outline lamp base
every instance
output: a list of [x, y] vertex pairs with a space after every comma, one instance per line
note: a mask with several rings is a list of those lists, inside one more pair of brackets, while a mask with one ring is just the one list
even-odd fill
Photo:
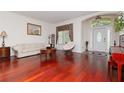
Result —
[[5, 47], [5, 43], [2, 43], [2, 47]]
[[5, 36], [3, 36], [2, 48], [3, 47], [5, 47], [5, 43], [4, 40]]

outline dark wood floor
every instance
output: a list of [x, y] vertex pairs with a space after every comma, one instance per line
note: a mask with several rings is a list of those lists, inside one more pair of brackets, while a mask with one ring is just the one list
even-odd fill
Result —
[[67, 82], [73, 82], [71, 81], [80, 82], [80, 81], [87, 82], [103, 82], [116, 81], [116, 72], [114, 77], [113, 75], [111, 79], [109, 75], [108, 77], [108, 65], [107, 63], [108, 57], [105, 55], [96, 54], [88, 53], [89, 54], [85, 53], [81, 54], [75, 53], [73, 55], [69, 56], [65, 56], [63, 52], [59, 51], [58, 51], [56, 55], [56, 57], [48, 58], [48, 60], [45, 60], [45, 55], [44, 57], [43, 55], [41, 60], [39, 55], [37, 55], [19, 59], [17, 59], [13, 57], [9, 60], [0, 59], [0, 81], [26, 81], [24, 82], [32, 81], [36, 82], [37, 81], [62, 82], [62, 81]]

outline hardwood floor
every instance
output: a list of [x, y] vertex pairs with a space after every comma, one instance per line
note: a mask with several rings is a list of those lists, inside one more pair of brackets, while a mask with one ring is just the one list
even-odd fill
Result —
[[42, 59], [40, 59], [40, 55], [37, 55], [19, 59], [17, 59], [13, 57], [9, 60], [0, 60], [0, 81], [19, 81], [19, 82], [23, 81], [27, 82], [31, 81], [35, 82], [42, 81], [47, 82], [45, 81], [54, 82], [63, 82], [61, 81], [67, 82], [71, 82], [73, 81], [78, 82], [82, 81], [83, 82], [105, 82], [116, 81], [116, 75], [111, 77], [111, 79], [108, 75], [108, 66], [107, 62], [108, 58], [106, 55], [101, 55], [89, 53], [88, 54], [84, 53], [82, 54], [74, 53], [73, 55], [69, 56], [65, 56], [63, 52], [59, 51], [57, 51], [56, 57], [48, 58], [48, 60], [45, 60], [45, 56], [42, 56]]

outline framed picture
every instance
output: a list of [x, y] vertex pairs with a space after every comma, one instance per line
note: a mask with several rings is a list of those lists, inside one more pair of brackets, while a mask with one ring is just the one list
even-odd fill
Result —
[[120, 35], [119, 46], [124, 47], [124, 34], [122, 35]]
[[41, 25], [31, 24], [32, 23], [27, 23], [27, 35], [41, 35]]

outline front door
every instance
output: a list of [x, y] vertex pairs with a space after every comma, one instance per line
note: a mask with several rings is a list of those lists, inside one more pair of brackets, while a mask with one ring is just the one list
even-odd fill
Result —
[[95, 28], [93, 31], [93, 50], [95, 51], [108, 52], [108, 48], [109, 38], [108, 40], [109, 36], [109, 30], [107, 28], [103, 27], [104, 28]]

